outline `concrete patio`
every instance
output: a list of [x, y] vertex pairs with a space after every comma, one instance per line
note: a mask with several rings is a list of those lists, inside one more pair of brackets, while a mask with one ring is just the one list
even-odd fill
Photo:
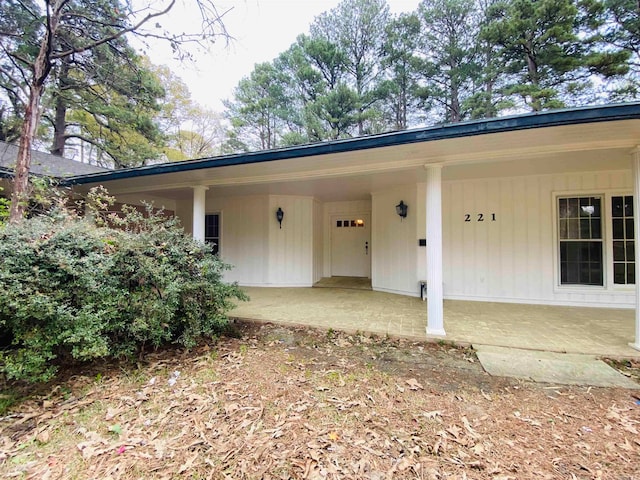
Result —
[[[587, 308], [445, 300], [444, 311], [445, 340], [458, 343], [478, 344], [557, 352], [580, 353], [620, 358], [640, 357], [640, 352], [628, 346], [634, 339], [634, 311], [630, 309]], [[426, 340], [426, 304], [418, 298], [359, 289], [339, 288], [267, 288], [245, 287], [245, 291], [251, 298], [250, 302], [242, 303], [230, 313], [231, 317], [294, 325], [302, 325], [328, 329], [365, 332]]]

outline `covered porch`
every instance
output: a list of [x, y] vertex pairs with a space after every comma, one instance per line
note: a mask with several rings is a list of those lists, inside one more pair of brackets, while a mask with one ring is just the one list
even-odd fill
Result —
[[[447, 333], [446, 341], [464, 344], [479, 344], [558, 352], [590, 354], [599, 356], [628, 358], [640, 356], [640, 352], [628, 346], [634, 339], [634, 326], [635, 312], [630, 309], [555, 306], [452, 300], [444, 300], [444, 323]], [[424, 341], [427, 322], [425, 303], [418, 298], [367, 290], [337, 288], [275, 288], [245, 287], [251, 301], [240, 305], [229, 314], [236, 318], [337, 330], [412, 338]]]

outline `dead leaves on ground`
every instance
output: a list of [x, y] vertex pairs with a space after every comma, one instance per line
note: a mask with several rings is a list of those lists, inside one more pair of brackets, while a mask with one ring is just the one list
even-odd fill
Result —
[[258, 335], [228, 341], [184, 357], [158, 357], [136, 376], [114, 374], [97, 383], [86, 379], [73, 387], [77, 394], [68, 398], [56, 391], [39, 401], [23, 404], [19, 411], [0, 420], [0, 475], [7, 478], [64, 478], [69, 477], [119, 479], [140, 478], [285, 479], [289, 478], [316, 479], [465, 478], [501, 480], [523, 478], [630, 478], [638, 472], [640, 407], [623, 391], [570, 388], [551, 397], [540, 386], [490, 384], [482, 377], [482, 389], [470, 384], [454, 392], [417, 369], [407, 370], [414, 375], [392, 376], [371, 368], [368, 363], [375, 345], [371, 339], [361, 343], [353, 337], [339, 334], [326, 344], [312, 331], [296, 344], [268, 339], [268, 328]]

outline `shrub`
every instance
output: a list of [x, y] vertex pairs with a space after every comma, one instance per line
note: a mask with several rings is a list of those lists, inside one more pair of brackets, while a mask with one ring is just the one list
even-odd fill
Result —
[[[5, 223], [8, 218], [9, 214], [9, 211], [10, 203], [8, 199], [3, 197], [4, 196], [0, 196], [0, 227]], [[1, 188], [0, 186], [0, 195], [3, 190], [2, 186]]]
[[156, 213], [149, 206], [145, 215], [126, 207], [122, 217], [94, 215], [90, 218], [80, 218], [63, 207], [14, 225], [10, 224], [0, 229], [0, 329], [6, 345], [0, 356], [0, 371], [8, 378], [42, 382], [52, 377], [62, 362], [91, 360], [96, 358], [128, 356], [172, 342], [188, 348], [193, 347], [200, 336], [215, 336], [227, 324], [227, 313], [233, 306], [232, 299], [247, 299], [237, 285], [223, 282], [222, 273], [230, 267], [210, 252], [210, 248], [194, 241], [184, 233], [175, 220]]

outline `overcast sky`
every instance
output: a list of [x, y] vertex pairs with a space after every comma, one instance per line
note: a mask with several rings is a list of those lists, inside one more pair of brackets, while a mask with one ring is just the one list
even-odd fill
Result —
[[[230, 10], [224, 17], [224, 23], [228, 32], [234, 39], [227, 47], [222, 39], [208, 54], [198, 54], [196, 65], [182, 64], [173, 61], [169, 49], [155, 48], [149, 55], [154, 63], [167, 65], [182, 78], [189, 88], [195, 101], [214, 110], [223, 111], [222, 100], [232, 97], [233, 89], [242, 78], [250, 74], [255, 64], [272, 60], [291, 45], [299, 34], [308, 33], [309, 27], [315, 17], [339, 4], [339, 0], [223, 0], [219, 5], [220, 12]], [[420, 0], [388, 0], [392, 13], [415, 11]], [[179, 1], [170, 18], [170, 22], [188, 21], [190, 15], [184, 6]], [[183, 1], [189, 5], [190, 0]]]

